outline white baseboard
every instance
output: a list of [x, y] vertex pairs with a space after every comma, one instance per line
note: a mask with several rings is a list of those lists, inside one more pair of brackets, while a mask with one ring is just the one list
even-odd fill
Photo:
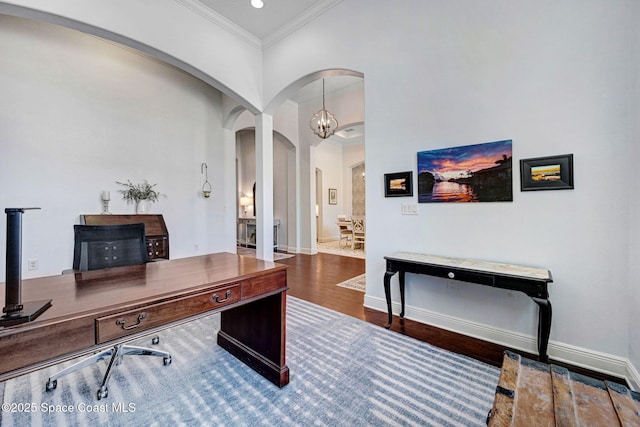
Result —
[[280, 245], [278, 247], [278, 251], [281, 252], [285, 252], [291, 254], [301, 254], [312, 255], [315, 253], [312, 253], [310, 248], [297, 248], [292, 246]]
[[633, 390], [640, 392], [640, 373], [636, 367], [632, 364], [628, 362], [627, 370], [627, 374], [626, 378], [628, 383]]
[[[537, 337], [530, 336], [454, 317], [408, 305], [405, 305], [405, 318], [476, 338], [533, 354], [537, 354]], [[633, 390], [640, 390], [640, 374], [630, 360], [613, 355], [599, 352], [555, 341], [550, 341], [548, 347], [548, 355], [552, 360], [564, 362], [579, 367], [625, 379]], [[381, 311], [387, 312], [386, 299], [365, 295], [364, 305], [369, 308]], [[392, 302], [393, 313], [398, 314], [401, 309], [400, 302]]]
[[314, 255], [318, 252], [314, 252], [309, 248], [298, 248], [296, 253], [298, 253], [308, 255]]

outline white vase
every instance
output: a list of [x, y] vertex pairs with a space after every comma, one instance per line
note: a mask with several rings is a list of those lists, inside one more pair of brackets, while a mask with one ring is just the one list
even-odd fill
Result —
[[136, 204], [136, 214], [148, 214], [150, 209], [151, 204], [148, 200], [144, 199], [146, 200], [139, 200]]

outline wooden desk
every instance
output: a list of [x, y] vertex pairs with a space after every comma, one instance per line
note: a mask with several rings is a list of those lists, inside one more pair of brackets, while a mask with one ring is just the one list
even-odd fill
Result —
[[473, 283], [488, 286], [522, 292], [528, 295], [539, 306], [538, 333], [538, 349], [541, 361], [547, 361], [547, 350], [551, 324], [552, 308], [549, 299], [547, 286], [552, 280], [551, 274], [548, 270], [508, 264], [436, 256], [432, 255], [402, 252], [398, 252], [384, 257], [386, 261], [386, 270], [384, 278], [384, 284], [388, 313], [388, 324], [384, 327], [389, 328], [392, 322], [392, 313], [390, 283], [391, 277], [398, 272], [402, 309], [399, 317], [404, 318], [405, 300], [405, 273], [414, 273]]
[[[127, 270], [123, 275], [106, 274], [102, 277], [96, 275], [100, 270], [93, 271], [81, 281], [79, 273], [25, 280], [22, 283], [22, 297], [26, 301], [52, 298], [52, 307], [32, 322], [0, 329], [0, 381], [110, 346], [120, 342], [125, 342], [198, 317], [221, 311], [221, 329], [218, 334], [218, 344], [279, 387], [289, 384], [289, 370], [285, 361], [287, 266], [227, 253], [221, 253], [147, 264], [135, 267], [119, 267]], [[4, 289], [1, 290], [0, 305], [4, 305]]]

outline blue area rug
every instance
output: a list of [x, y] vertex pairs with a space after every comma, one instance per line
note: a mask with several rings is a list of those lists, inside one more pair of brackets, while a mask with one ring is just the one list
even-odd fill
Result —
[[[108, 398], [98, 401], [95, 396], [107, 364], [95, 365], [60, 379], [56, 391], [44, 392], [44, 386], [48, 377], [69, 362], [0, 383], [0, 396], [3, 403], [0, 421], [1, 426], [30, 426], [34, 425], [83, 426], [90, 425], [135, 426], [218, 426], [312, 426], [483, 426], [492, 403], [499, 375], [499, 369], [467, 357], [452, 353], [385, 329], [292, 297], [287, 298], [287, 362], [290, 368], [290, 384], [279, 389], [216, 345], [216, 332], [219, 327], [219, 316], [213, 315], [163, 331], [159, 348], [172, 352], [173, 364], [164, 367], [161, 358], [130, 357], [117, 367], [110, 381]], [[147, 340], [137, 341], [137, 345], [149, 345]]]

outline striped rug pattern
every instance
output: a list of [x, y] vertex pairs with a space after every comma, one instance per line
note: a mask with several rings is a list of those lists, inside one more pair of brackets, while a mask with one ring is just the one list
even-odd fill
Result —
[[[109, 425], [181, 426], [217, 425], [240, 426], [483, 426], [492, 403], [499, 376], [499, 369], [469, 358], [437, 348], [385, 329], [289, 296], [287, 302], [287, 362], [290, 368], [290, 384], [280, 390], [215, 344], [220, 316], [213, 315], [162, 331], [159, 347], [172, 353], [174, 363], [164, 367], [160, 358], [130, 357], [118, 366], [111, 379], [108, 398], [98, 401], [96, 395], [105, 365], [95, 365], [60, 379], [54, 392], [44, 392], [47, 377], [70, 362], [0, 383], [0, 397], [3, 403], [0, 421], [1, 426], [57, 425], [62, 426]], [[135, 342], [147, 346], [149, 339]]]

